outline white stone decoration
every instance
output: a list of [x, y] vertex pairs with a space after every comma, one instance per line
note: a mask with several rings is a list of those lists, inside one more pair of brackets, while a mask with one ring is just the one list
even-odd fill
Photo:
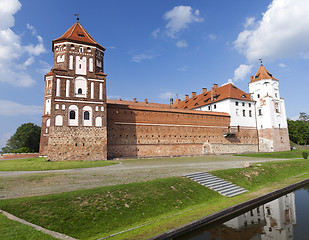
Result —
[[84, 108], [83, 106], [82, 113], [82, 120], [83, 126], [92, 126], [92, 108], [89, 106], [85, 106]]
[[[78, 107], [75, 105], [70, 105], [68, 108], [68, 126], [78, 126]], [[75, 114], [71, 114], [72, 111], [72, 113], [74, 112]]]
[[87, 71], [86, 72], [87, 68], [86, 67], [87, 63], [86, 58], [85, 56], [81, 57], [82, 56], [76, 56], [75, 71], [76, 74], [85, 75], [86, 75]]
[[63, 126], [63, 117], [60, 115], [56, 115], [55, 120], [55, 126]]
[[98, 127], [102, 127], [102, 117], [99, 116], [95, 118], [95, 126]]

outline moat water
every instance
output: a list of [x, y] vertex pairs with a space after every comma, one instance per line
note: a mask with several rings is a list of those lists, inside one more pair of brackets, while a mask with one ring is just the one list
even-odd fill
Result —
[[177, 240], [256, 240], [309, 240], [309, 185], [306, 186], [258, 207], [250, 210], [245, 213], [232, 218], [224, 223], [208, 227], [202, 227], [194, 231], [174, 239]]

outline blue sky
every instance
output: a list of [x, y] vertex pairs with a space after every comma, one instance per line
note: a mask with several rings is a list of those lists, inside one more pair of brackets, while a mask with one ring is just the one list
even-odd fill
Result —
[[130, 100], [136, 97], [141, 102], [146, 98], [152, 102], [169, 103], [169, 98], [177, 95], [182, 99], [193, 91], [201, 93], [203, 87], [210, 88], [215, 83], [221, 85], [230, 81], [247, 93], [250, 76], [255, 74], [259, 66], [258, 58], [263, 58], [264, 65], [280, 82], [280, 94], [285, 100], [288, 118], [294, 118], [302, 111], [309, 113], [308, 98], [309, 28], [309, 0], [239, 0], [233, 1], [219, 0], [215, 1], [205, 0], [133, 0], [93, 1], [69, 0], [65, 1], [29, 0], [0, 0], [0, 147], [4, 146], [7, 140], [22, 123], [32, 122], [41, 125], [41, 120], [43, 100], [44, 76], [52, 68], [53, 56], [51, 49], [52, 40], [59, 37], [76, 22], [75, 13], [80, 13], [80, 22], [95, 40], [106, 48], [105, 57], [105, 71], [107, 75], [107, 94], [109, 98], [120, 98]]

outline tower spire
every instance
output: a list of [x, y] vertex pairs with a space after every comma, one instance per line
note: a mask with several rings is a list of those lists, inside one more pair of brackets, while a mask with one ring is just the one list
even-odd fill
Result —
[[79, 22], [79, 14], [74, 14], [74, 15], [76, 18], [77, 22]]
[[261, 64], [261, 66], [263, 66], [263, 62], [261, 57], [259, 60]]

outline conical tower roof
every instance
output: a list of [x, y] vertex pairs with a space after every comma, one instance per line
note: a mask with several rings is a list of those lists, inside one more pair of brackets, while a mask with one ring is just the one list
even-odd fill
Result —
[[252, 75], [250, 83], [253, 82], [255, 82], [261, 80], [269, 79], [279, 81], [279, 80], [273, 77], [263, 65], [264, 64], [261, 64], [255, 76], [253, 77]]
[[67, 41], [79, 43], [83, 43], [91, 45], [96, 46], [104, 51], [106, 49], [103, 47], [94, 40], [90, 35], [82, 26], [79, 22], [77, 22], [72, 26], [60, 37], [54, 40], [53, 41], [53, 45], [58, 42]]

